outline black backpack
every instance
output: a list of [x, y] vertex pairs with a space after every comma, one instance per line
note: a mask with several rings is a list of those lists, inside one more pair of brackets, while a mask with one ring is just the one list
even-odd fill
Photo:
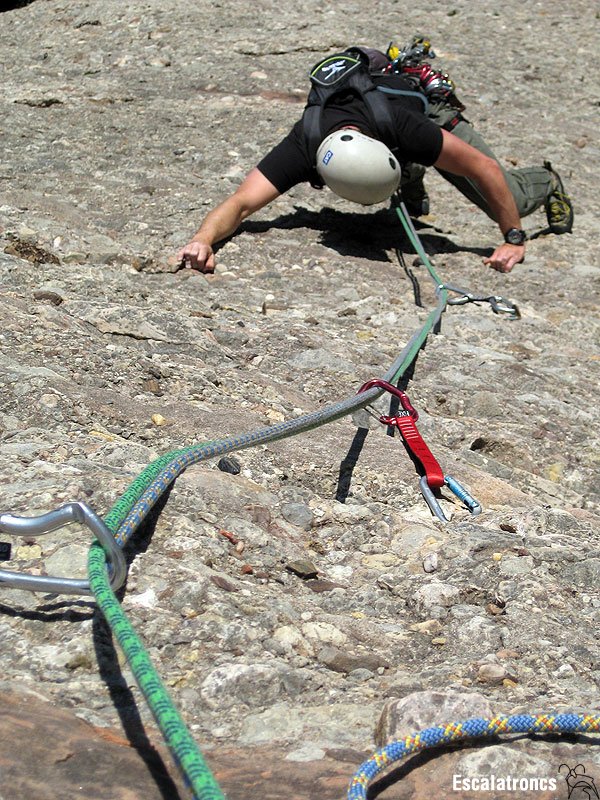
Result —
[[343, 52], [328, 57], [318, 62], [309, 72], [312, 85], [303, 116], [303, 129], [311, 159], [315, 161], [317, 149], [324, 137], [322, 126], [322, 111], [335, 95], [351, 90], [361, 97], [371, 121], [373, 129], [393, 153], [398, 149], [395, 127], [385, 93], [420, 97], [427, 111], [427, 100], [421, 93], [408, 90], [402, 90], [386, 86], [384, 82], [375, 83], [372, 76], [377, 76], [384, 79], [391, 63], [389, 58], [378, 50], [360, 47], [351, 47]]

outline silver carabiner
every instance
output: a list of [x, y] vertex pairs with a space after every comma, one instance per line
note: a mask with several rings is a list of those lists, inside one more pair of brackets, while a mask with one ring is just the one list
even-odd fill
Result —
[[451, 284], [440, 284], [436, 289], [436, 294], [443, 290], [461, 295], [457, 297], [448, 298], [447, 305], [462, 305], [470, 303], [488, 302], [495, 314], [507, 314], [511, 320], [519, 319], [521, 315], [518, 306], [513, 302], [502, 296], [494, 295], [486, 296], [482, 295], [478, 295]]
[[[471, 496], [467, 490], [457, 481], [449, 475], [444, 475], [444, 484], [455, 496], [459, 498], [470, 512], [472, 516], [476, 516], [480, 514], [482, 510], [481, 504]], [[426, 475], [421, 477], [419, 484], [423, 496], [433, 514], [442, 522], [450, 522], [450, 519], [445, 515], [437, 498], [436, 498], [428, 484]]]
[[[127, 574], [127, 567], [124, 555], [111, 532], [100, 517], [84, 502], [73, 502], [64, 505], [57, 510], [35, 517], [21, 517], [6, 513], [0, 515], [0, 530], [14, 536], [36, 537], [54, 531], [74, 522], [87, 526], [105, 551], [111, 587], [116, 590], [122, 586]], [[87, 595], [91, 594], [88, 580], [48, 576], [37, 576], [10, 570], [0, 570], [0, 587], [19, 588], [32, 591], [67, 594]]]
[[510, 320], [520, 319], [521, 315], [519, 308], [515, 303], [502, 296], [490, 296], [487, 300], [490, 304], [493, 311], [498, 314], [508, 314]]

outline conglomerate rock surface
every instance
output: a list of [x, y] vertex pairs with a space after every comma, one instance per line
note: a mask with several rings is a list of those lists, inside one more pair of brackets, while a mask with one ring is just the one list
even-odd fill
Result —
[[[429, 34], [472, 119], [506, 166], [553, 161], [574, 198], [576, 221], [572, 236], [549, 236], [542, 210], [523, 221], [531, 238], [525, 263], [501, 276], [481, 264], [500, 237], [493, 223], [430, 171], [431, 214], [417, 222], [423, 244], [444, 280], [481, 294], [508, 296], [521, 308], [518, 321], [493, 314], [487, 304], [450, 307], [419, 358], [407, 390], [420, 415], [419, 428], [445, 470], [467, 485], [485, 509], [476, 519], [456, 503], [448, 526], [435, 521], [420, 496], [417, 473], [400, 441], [370, 416], [347, 417], [304, 434], [192, 466], [176, 481], [153, 517], [128, 545], [129, 574], [121, 602], [229, 797], [337, 798], [362, 759], [384, 742], [427, 726], [483, 714], [599, 709], [600, 500], [597, 385], [599, 372], [598, 15], [590, 3], [453, 2], [406, 7], [381, 3], [208, 3], [39, 0], [0, 14], [0, 304], [0, 510], [30, 517], [82, 499], [104, 516], [146, 464], [172, 450], [281, 423], [352, 396], [367, 379], [383, 375], [435, 304], [433, 285], [415, 259], [395, 216], [383, 206], [364, 210], [301, 185], [247, 222], [220, 250], [214, 276], [175, 270], [171, 256], [190, 238], [207, 210], [230, 192], [302, 112], [308, 69], [319, 57], [356, 42], [382, 47], [418, 32]], [[1, 589], [2, 747], [3, 798], [187, 796], [166, 755], [170, 779], [147, 767], [132, 781], [109, 751], [85, 761], [85, 747], [134, 745], [133, 759], [148, 764], [162, 739], [92, 600]], [[481, 797], [452, 782], [454, 775], [553, 778], [555, 792], [519, 792], [521, 797], [566, 797], [569, 788], [558, 767], [580, 763], [600, 781], [600, 758], [593, 739], [524, 739], [421, 759], [383, 786], [387, 798], [430, 797], [433, 780], [441, 796]], [[15, 541], [6, 568], [84, 578], [89, 535], [75, 528]], [[399, 246], [423, 304], [394, 250]]]

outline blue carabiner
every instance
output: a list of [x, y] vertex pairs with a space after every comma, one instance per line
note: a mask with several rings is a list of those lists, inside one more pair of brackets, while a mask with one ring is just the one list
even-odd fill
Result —
[[[470, 512], [472, 516], [476, 516], [480, 514], [482, 510], [481, 504], [471, 496], [467, 490], [457, 481], [449, 475], [444, 475], [444, 484], [455, 496], [459, 498]], [[439, 502], [428, 484], [426, 475], [421, 477], [419, 485], [423, 496], [433, 514], [443, 522], [450, 522], [450, 520], [444, 513]]]

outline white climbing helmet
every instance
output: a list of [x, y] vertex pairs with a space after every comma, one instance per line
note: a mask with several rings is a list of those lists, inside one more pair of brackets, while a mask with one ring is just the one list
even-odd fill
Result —
[[319, 174], [329, 188], [343, 198], [365, 205], [369, 205], [385, 201], [394, 193], [400, 183], [401, 169], [397, 159], [384, 143], [353, 129], [343, 128], [327, 136], [321, 143], [317, 151], [316, 167]]

